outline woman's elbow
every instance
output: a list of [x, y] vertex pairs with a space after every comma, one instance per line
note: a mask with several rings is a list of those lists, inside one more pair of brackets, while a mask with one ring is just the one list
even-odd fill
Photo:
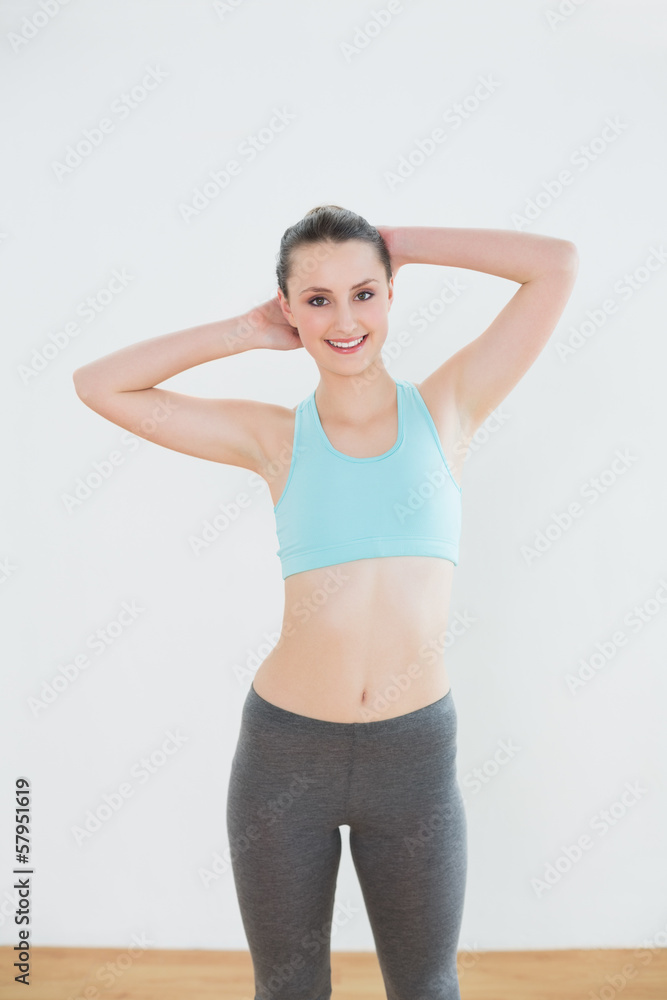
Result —
[[563, 266], [574, 271], [578, 270], [579, 262], [579, 254], [578, 249], [575, 243], [569, 240], [561, 240], [559, 241], [562, 245], [562, 252]]

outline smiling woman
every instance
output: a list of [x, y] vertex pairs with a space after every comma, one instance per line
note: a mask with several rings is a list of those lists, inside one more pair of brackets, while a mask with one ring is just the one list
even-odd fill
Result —
[[[278, 298], [285, 316], [297, 329], [306, 349], [318, 359], [321, 355], [321, 345], [326, 344], [329, 351], [338, 355], [364, 355], [369, 360], [375, 356], [372, 340], [377, 348], [387, 336], [387, 313], [393, 298], [392, 264], [387, 245], [377, 229], [355, 214], [338, 206], [322, 206], [311, 211], [283, 235], [277, 264]], [[322, 284], [314, 283], [299, 287], [316, 266], [319, 275], [329, 276]]]
[[[456, 773], [457, 715], [444, 657], [453, 573], [459, 559], [463, 465], [471, 437], [534, 362], [557, 322], [576, 278], [576, 248], [567, 241], [505, 230], [375, 227], [348, 209], [330, 204], [313, 209], [283, 234], [277, 259], [277, 296], [245, 315], [154, 338], [94, 361], [73, 373], [78, 394], [87, 405], [121, 426], [166, 447], [254, 471], [267, 480], [274, 505], [285, 598], [280, 639], [259, 666], [245, 699], [227, 796], [227, 822], [236, 890], [254, 967], [256, 996], [331, 998], [330, 934], [324, 949], [307, 947], [313, 927], [331, 927], [343, 825], [350, 826], [350, 848], [370, 918], [387, 995], [397, 1000], [460, 1000], [456, 961], [467, 871], [466, 816]], [[406, 263], [442, 264], [485, 271], [519, 282], [521, 287], [487, 329], [418, 384], [389, 374], [383, 360], [396, 271]], [[254, 349], [297, 350], [308, 351], [320, 372], [317, 386], [293, 408], [240, 399], [200, 399], [158, 388], [158, 382], [206, 361]], [[282, 802], [278, 823], [266, 803]], [[290, 966], [286, 980], [275, 973]]]

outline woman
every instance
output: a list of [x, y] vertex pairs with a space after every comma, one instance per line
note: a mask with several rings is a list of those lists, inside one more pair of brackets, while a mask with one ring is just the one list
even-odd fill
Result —
[[[256, 1000], [327, 1000], [331, 995], [330, 943], [332, 927], [354, 917], [333, 911], [341, 847], [340, 825], [350, 825], [350, 852], [358, 875], [389, 1000], [458, 1000], [457, 947], [463, 909], [467, 863], [466, 818], [456, 775], [456, 712], [443, 655], [453, 571], [458, 559], [461, 520], [461, 478], [468, 443], [484, 420], [505, 398], [543, 349], [570, 295], [578, 268], [577, 249], [569, 240], [503, 230], [371, 226], [362, 217], [336, 206], [319, 206], [285, 232], [277, 259], [278, 295], [247, 314], [140, 342], [84, 366], [73, 373], [77, 393], [87, 405], [115, 423], [170, 449], [254, 471], [267, 480], [274, 506], [286, 600], [280, 638], [258, 669], [245, 699], [227, 798], [227, 822], [235, 885], [254, 968]], [[407, 263], [437, 264], [484, 271], [518, 282], [521, 287], [486, 330], [418, 384], [389, 375], [382, 356], [397, 270]], [[295, 408], [239, 399], [199, 399], [155, 386], [196, 364], [254, 349], [292, 350], [307, 349], [319, 370], [319, 383]]]

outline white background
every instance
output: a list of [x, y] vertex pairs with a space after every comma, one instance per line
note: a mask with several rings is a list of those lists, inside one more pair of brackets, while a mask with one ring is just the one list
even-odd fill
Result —
[[[378, 225], [517, 228], [572, 240], [581, 255], [578, 282], [549, 345], [476, 440], [463, 474], [464, 523], [451, 615], [475, 619], [446, 653], [459, 720], [459, 774], [468, 816], [469, 868], [461, 950], [626, 947], [667, 941], [665, 669], [667, 577], [664, 387], [667, 223], [665, 189], [665, 8], [659, 1], [562, 3], [566, 16], [548, 19], [557, 2], [402, 2], [382, 30], [373, 31], [373, 5], [238, 0], [232, 7], [200, 0], [71, 2], [29, 27], [40, 6], [5, 1], [1, 29], [5, 153], [2, 158], [3, 428], [2, 608], [4, 620], [0, 914], [1, 943], [14, 943], [12, 788], [19, 774], [32, 780], [33, 944], [125, 947], [143, 933], [160, 948], [245, 949], [246, 945], [229, 865], [205, 887], [200, 874], [226, 855], [225, 795], [242, 710], [252, 675], [280, 626], [283, 594], [271, 500], [244, 469], [206, 462], [135, 439], [85, 406], [73, 391], [72, 370], [127, 344], [248, 310], [275, 294], [275, 257], [283, 231], [317, 203], [341, 203]], [[488, 326], [518, 285], [473, 271], [412, 265], [398, 274], [385, 363], [393, 376], [418, 381]], [[308, 353], [259, 350], [191, 369], [164, 384], [181, 392], [272, 401], [292, 407], [316, 386], [318, 370]], [[373, 942], [346, 837], [336, 893], [341, 915], [332, 942], [333, 950], [372, 950]], [[182, 209], [214, 172], [236, 157], [243, 170], [187, 222]], [[251, 162], [238, 151], [245, 138], [267, 127], [276, 108], [295, 116]], [[115, 124], [91, 153], [66, 172], [56, 166], [104, 116]], [[191, 541], [244, 492], [253, 502], [197, 553]], [[80, 844], [74, 833], [126, 781], [134, 793]], [[137, 762], [158, 752], [169, 731], [186, 738], [145, 783], [130, 775]], [[88, 323], [78, 306], [107, 287], [114, 270], [128, 274], [127, 286]], [[573, 692], [566, 682], [620, 629], [628, 639]], [[110, 109], [152, 69], [165, 77], [124, 119]], [[447, 137], [398, 185], [388, 177], [439, 126]], [[113, 627], [124, 601], [143, 609], [98, 655], [87, 644], [90, 634]], [[123, 457], [74, 504], [70, 500], [113, 451]], [[586, 833], [594, 845], [568, 868], [563, 851]], [[463, 294], [436, 313], [444, 283], [458, 277]], [[560, 532], [552, 520], [575, 501], [583, 514]], [[63, 668], [87, 651], [90, 666], [64, 682]], [[519, 748], [501, 767], [493, 761], [502, 739]], [[593, 502], [581, 491], [600, 475], [606, 486]], [[596, 833], [595, 816], [611, 808], [615, 825]], [[644, 604], [648, 620], [635, 630], [625, 616]], [[627, 782], [643, 790], [630, 805], [618, 806]], [[524, 554], [549, 527], [547, 545], [531, 560]], [[481, 78], [495, 82], [485, 100], [472, 99]], [[550, 864], [561, 868], [551, 887], [538, 889]], [[419, 332], [413, 317], [424, 306], [433, 320]], [[610, 472], [617, 451], [630, 456], [622, 471]], [[466, 120], [445, 117], [465, 101]], [[571, 184], [552, 183], [569, 169]]]

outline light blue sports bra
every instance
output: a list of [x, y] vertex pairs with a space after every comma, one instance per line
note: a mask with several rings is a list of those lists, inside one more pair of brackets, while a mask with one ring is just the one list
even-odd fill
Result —
[[323, 431], [315, 401], [315, 390], [299, 404], [295, 412], [293, 449], [287, 482], [274, 509], [283, 579], [298, 572], [366, 558], [408, 555], [430, 556], [447, 559], [457, 566], [461, 525], [461, 489], [449, 469], [433, 419], [417, 387], [407, 380], [396, 379], [398, 434], [394, 445], [382, 454], [366, 458], [351, 457], [335, 449]]

